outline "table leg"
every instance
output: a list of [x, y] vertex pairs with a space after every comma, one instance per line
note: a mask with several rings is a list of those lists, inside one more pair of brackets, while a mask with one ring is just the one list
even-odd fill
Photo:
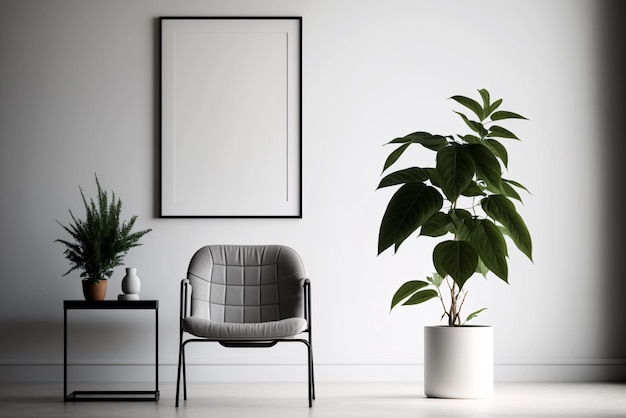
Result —
[[158, 387], [159, 379], [158, 367], [159, 363], [158, 358], [159, 358], [158, 341], [159, 334], [158, 333], [158, 306], [155, 310], [155, 399], [158, 400], [159, 398], [159, 391]]
[[63, 392], [63, 396], [64, 402], [67, 398], [67, 310], [68, 309], [64, 308], [64, 379]]

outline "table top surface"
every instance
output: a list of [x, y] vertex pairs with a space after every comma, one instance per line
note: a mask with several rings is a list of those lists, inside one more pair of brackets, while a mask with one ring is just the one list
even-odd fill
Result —
[[159, 301], [157, 300], [105, 300], [97, 301], [75, 300], [64, 300], [64, 309], [158, 309]]

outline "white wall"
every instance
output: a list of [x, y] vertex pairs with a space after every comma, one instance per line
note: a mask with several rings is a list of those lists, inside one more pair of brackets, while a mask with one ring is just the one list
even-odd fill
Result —
[[[177, 353], [178, 286], [193, 252], [206, 243], [287, 244], [300, 251], [313, 284], [317, 378], [321, 380], [421, 380], [422, 326], [439, 322], [438, 304], [389, 311], [389, 300], [399, 284], [431, 272], [430, 243], [408, 240], [398, 254], [375, 255], [378, 227], [391, 191], [375, 191], [390, 139], [419, 129], [448, 134], [464, 132], [447, 98], [454, 94], [473, 95], [481, 87], [504, 99], [504, 108], [527, 115], [531, 122], [515, 123], [515, 131], [524, 141], [511, 145], [510, 175], [532, 190], [521, 210], [534, 236], [534, 265], [511, 250], [510, 286], [496, 280], [473, 279], [467, 308], [489, 307], [478, 321], [496, 326], [496, 377], [500, 380], [594, 379], [623, 368], [625, 352], [605, 347], [604, 293], [589, 279], [599, 274], [603, 247], [600, 214], [604, 199], [596, 185], [602, 178], [602, 156], [593, 136], [599, 131], [595, 10], [592, 1], [405, 0], [238, 1], [68, 1], [4, 0], [0, 2], [0, 243], [0, 380], [60, 380], [63, 348], [62, 300], [82, 298], [78, 274], [62, 277], [68, 266], [55, 239], [65, 236], [55, 221], [68, 222], [68, 208], [81, 213], [78, 185], [94, 194], [93, 174], [123, 199], [125, 215], [138, 214], [138, 227], [154, 229], [128, 256], [125, 263], [139, 268], [143, 299], [160, 299], [160, 357], [163, 380], [173, 380]], [[158, 16], [219, 16], [232, 15], [261, 16], [303, 16], [303, 219], [158, 219]], [[108, 316], [97, 313], [73, 316], [71, 357], [86, 365], [145, 364], [151, 362], [151, 317], [124, 313]], [[191, 346], [190, 363], [209, 362], [209, 367], [191, 369], [192, 378], [202, 380], [236, 380], [260, 378], [263, 364], [283, 363], [275, 379], [299, 380], [304, 374], [303, 347], [283, 347], [257, 352]], [[121, 266], [109, 284], [108, 298], [116, 298], [123, 273]], [[94, 333], [86, 327], [92, 322], [103, 328]], [[75, 379], [94, 377], [79, 369]], [[131, 377], [142, 380], [146, 366]], [[217, 367], [222, 364], [256, 367]]]

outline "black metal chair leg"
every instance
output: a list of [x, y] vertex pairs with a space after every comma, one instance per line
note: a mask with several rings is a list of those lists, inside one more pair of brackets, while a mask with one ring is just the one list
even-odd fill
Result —
[[179, 405], [179, 401], [180, 383], [181, 378], [182, 356], [183, 348], [182, 343], [179, 346], [178, 366], [177, 371], [176, 397], [175, 406], [176, 407], [180, 406]]
[[182, 356], [183, 364], [183, 370], [182, 368], [183, 376], [183, 399], [187, 401], [187, 393], [186, 374], [186, 357], [184, 347], [183, 348]]
[[312, 407], [312, 399], [314, 398], [313, 377], [312, 360], [312, 356], [311, 347], [309, 343], [307, 343], [308, 361], [308, 395], [309, 407]]
[[309, 357], [310, 379], [310, 383], [312, 390], [312, 399], [315, 399], [315, 388], [314, 369], [313, 350], [312, 346], [310, 346], [309, 351]]

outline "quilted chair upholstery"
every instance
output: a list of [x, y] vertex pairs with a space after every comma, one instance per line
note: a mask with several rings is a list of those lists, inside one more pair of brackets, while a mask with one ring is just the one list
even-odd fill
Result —
[[286, 246], [275, 245], [257, 246], [227, 245], [210, 245], [201, 248], [193, 255], [188, 268], [187, 276], [181, 283], [180, 340], [176, 401], [178, 407], [181, 371], [183, 376], [184, 399], [186, 399], [185, 345], [191, 342], [217, 342], [226, 347], [270, 347], [279, 342], [302, 342], [308, 347], [309, 407], [314, 399], [313, 361], [311, 337], [310, 304], [310, 282], [305, 276], [303, 263], [297, 252]]

